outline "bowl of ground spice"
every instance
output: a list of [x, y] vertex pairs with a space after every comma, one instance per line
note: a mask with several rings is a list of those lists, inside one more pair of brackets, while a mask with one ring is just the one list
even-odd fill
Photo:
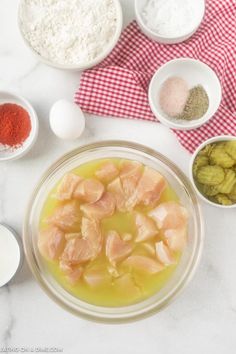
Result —
[[170, 61], [165, 64], [156, 72], [151, 81], [149, 88], [149, 101], [151, 109], [158, 120], [165, 125], [171, 128], [181, 130], [188, 130], [197, 128], [208, 122], [214, 115], [220, 106], [222, 95], [222, 91], [220, 82], [214, 71], [206, 64], [194, 59], [186, 58], [182, 58]]
[[38, 120], [36, 112], [29, 102], [22, 97], [10, 92], [4, 91], [0, 91], [0, 161], [4, 161], [18, 159], [27, 153], [32, 147], [37, 139], [38, 131]]

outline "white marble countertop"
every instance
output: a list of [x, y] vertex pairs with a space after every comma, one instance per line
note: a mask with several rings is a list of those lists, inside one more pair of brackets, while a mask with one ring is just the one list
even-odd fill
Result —
[[[25, 261], [21, 271], [10, 285], [0, 289], [0, 352], [2, 347], [17, 348], [57, 347], [63, 349], [64, 353], [131, 354], [157, 353], [162, 354], [234, 353], [236, 345], [235, 327], [236, 323], [236, 233], [235, 210], [225, 212], [203, 204], [204, 215], [206, 223], [206, 237], [202, 260], [194, 279], [180, 297], [164, 311], [148, 319], [133, 324], [113, 326], [91, 323], [71, 315], [60, 308], [46, 296], [33, 278]], [[38, 113], [40, 122], [40, 132], [37, 144], [29, 154], [20, 160], [0, 165], [0, 221], [9, 224], [21, 234], [22, 222], [29, 195], [41, 175], [52, 162], [66, 152], [79, 145], [96, 140], [116, 138], [128, 139], [148, 145], [163, 153], [173, 160], [187, 173], [190, 156], [179, 144], [171, 132], [159, 124], [97, 117], [87, 117], [87, 129], [80, 141], [71, 143], [59, 141], [49, 130], [48, 113], [53, 102], [60, 98], [72, 99], [80, 77], [79, 73], [69, 73], [52, 69], [38, 62], [24, 45], [16, 25], [17, 1], [9, 0], [0, 0], [0, 89], [14, 90], [31, 101]], [[133, 0], [122, 0], [126, 24], [134, 17]]]

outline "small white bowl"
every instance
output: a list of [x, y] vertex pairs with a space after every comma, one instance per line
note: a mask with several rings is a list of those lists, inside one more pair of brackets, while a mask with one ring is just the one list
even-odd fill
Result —
[[205, 0], [197, 0], [195, 1], [202, 2], [202, 13], [200, 18], [196, 25], [192, 29], [189, 33], [185, 33], [181, 36], [177, 36], [173, 37], [169, 36], [162, 36], [147, 26], [144, 21], [141, 14], [146, 2], [146, 0], [135, 0], [135, 13], [137, 22], [143, 33], [150, 38], [160, 43], [169, 44], [173, 44], [180, 43], [187, 40], [188, 39], [197, 31], [203, 20], [205, 13]]
[[22, 30], [21, 26], [20, 9], [24, 0], [20, 0], [18, 8], [18, 24], [19, 30], [25, 44], [38, 59], [43, 63], [47, 65], [58, 69], [72, 71], [80, 71], [84, 70], [89, 69], [97, 65], [105, 59], [109, 55], [116, 45], [120, 37], [122, 31], [123, 21], [123, 17], [122, 8], [119, 0], [113, 0], [115, 4], [117, 13], [117, 26], [116, 31], [112, 39], [108, 45], [107, 45], [105, 50], [93, 60], [89, 62], [79, 65], [64, 65], [57, 63], [53, 62], [42, 56], [32, 47], [25, 37]]
[[24, 108], [29, 114], [31, 121], [31, 131], [29, 136], [20, 147], [14, 148], [7, 148], [0, 144], [0, 162], [3, 161], [13, 160], [18, 159], [25, 155], [33, 146], [37, 139], [38, 133], [38, 118], [36, 112], [32, 106], [27, 100], [20, 96], [8, 91], [0, 91], [0, 105], [7, 103], [13, 103], [18, 105]]
[[19, 238], [15, 231], [9, 227], [3, 224], [0, 224], [0, 246], [2, 259], [1, 257], [0, 281], [0, 288], [10, 282], [19, 271], [23, 262], [23, 251], [21, 243]]
[[[222, 91], [220, 82], [214, 71], [207, 65], [200, 61], [189, 58], [182, 58], [178, 59], [172, 60], [160, 67], [154, 75], [149, 86], [149, 94], [148, 92], [150, 106], [153, 113], [160, 122], [171, 128], [179, 130], [188, 130], [200, 127], [211, 119], [218, 109], [220, 105], [222, 97]], [[163, 84], [167, 79], [174, 76], [181, 77], [188, 83], [190, 89], [198, 85], [203, 86], [207, 93], [209, 98], [209, 107], [205, 115], [199, 119], [188, 121], [171, 118], [162, 111], [159, 102], [160, 91]]]
[[231, 209], [236, 208], [236, 204], [227, 206], [215, 203], [206, 198], [199, 190], [196, 185], [193, 174], [193, 166], [195, 159], [200, 151], [206, 146], [210, 144], [218, 142], [236, 140], [236, 136], [224, 135], [220, 135], [222, 136], [217, 136], [209, 139], [207, 140], [198, 147], [192, 156], [189, 167], [189, 173], [190, 179], [195, 190], [198, 195], [201, 199], [209, 204], [209, 205], [223, 209]]

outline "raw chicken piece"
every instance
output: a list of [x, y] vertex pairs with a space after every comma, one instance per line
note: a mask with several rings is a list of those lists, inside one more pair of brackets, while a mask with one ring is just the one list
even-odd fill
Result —
[[156, 243], [156, 255], [158, 260], [165, 265], [170, 265], [175, 263], [175, 261], [168, 247], [165, 245], [163, 241], [159, 241], [161, 242]]
[[81, 267], [77, 267], [73, 269], [72, 272], [69, 273], [66, 277], [69, 283], [74, 286], [75, 285], [77, 284], [83, 273], [83, 268]]
[[159, 272], [163, 270], [164, 269], [164, 265], [153, 259], [145, 256], [135, 255], [128, 257], [123, 263], [123, 265], [129, 266], [134, 269], [138, 271], [145, 272], [150, 274], [154, 274]]
[[108, 259], [112, 265], [116, 265], [116, 263], [122, 260], [129, 255], [132, 251], [132, 247], [128, 242], [124, 241], [121, 239], [116, 231], [110, 231], [107, 236], [106, 241], [106, 255]]
[[135, 216], [135, 224], [137, 228], [137, 231], [136, 242], [142, 242], [148, 240], [152, 238], [158, 234], [158, 230], [157, 229], [154, 221], [146, 216], [140, 213], [136, 213]]
[[64, 231], [67, 232], [67, 231], [71, 232], [76, 231], [80, 228], [81, 214], [79, 208], [79, 207], [76, 202], [77, 201], [72, 201], [60, 206], [55, 210], [53, 215], [48, 219], [48, 223], [54, 224], [55, 225], [59, 227]]
[[51, 260], [55, 260], [59, 258], [59, 257], [62, 253], [65, 246], [66, 240], [65, 242], [64, 232], [62, 232], [59, 228], [55, 226], [51, 226], [46, 230], [40, 232], [38, 242], [38, 247], [41, 254], [44, 257]]
[[[102, 247], [102, 237], [98, 222], [97, 221], [88, 219], [83, 217], [81, 224], [81, 233], [76, 234], [71, 234], [76, 236], [74, 237], [70, 237], [67, 242], [65, 249], [62, 255], [62, 265], [68, 266], [68, 262], [71, 265], [83, 263], [96, 258], [100, 252]], [[80, 237], [82, 233], [83, 238]]]
[[67, 241], [74, 238], [81, 238], [82, 236], [82, 234], [80, 233], [67, 233], [66, 235], [65, 233], [65, 238]]
[[59, 267], [62, 272], [66, 274], [70, 274], [73, 270], [73, 266], [72, 265], [69, 261], [62, 259], [61, 259], [59, 263]]
[[79, 238], [75, 238], [68, 241], [67, 240], [66, 246], [63, 253], [61, 257], [61, 260], [67, 262], [72, 265], [76, 265], [82, 263], [84, 263], [94, 258], [94, 250], [91, 245], [89, 241], [84, 239]]
[[65, 274], [68, 281], [71, 285], [75, 285], [77, 283], [81, 276], [83, 272], [83, 268], [80, 266], [74, 266], [69, 262], [64, 260], [60, 260], [59, 266], [62, 272]]
[[157, 224], [158, 228], [166, 230], [169, 229], [173, 229], [181, 227], [186, 226], [187, 222], [188, 216], [186, 209], [176, 202], [167, 202], [161, 204], [150, 212], [149, 211], [149, 216], [153, 218]]
[[132, 161], [128, 161], [128, 160], [122, 162], [121, 167], [120, 176], [124, 190], [125, 194], [129, 196], [133, 194], [137, 185], [142, 174], [142, 164], [138, 162]]
[[99, 200], [102, 196], [104, 192], [104, 185], [99, 181], [93, 178], [89, 178], [91, 179], [85, 179], [80, 182], [76, 188], [73, 195], [75, 199], [79, 199], [85, 202], [89, 203], [93, 203]]
[[[76, 263], [85, 262], [91, 259], [95, 259], [101, 251], [102, 247], [102, 237], [101, 232], [98, 221], [93, 220], [83, 217], [81, 223], [81, 233], [75, 233], [67, 234], [67, 245], [63, 254], [61, 262], [61, 266], [66, 269], [69, 267], [71, 267], [74, 262]], [[81, 247], [81, 249], [78, 248]]]
[[102, 266], [95, 266], [85, 270], [84, 275], [84, 279], [87, 284], [91, 287], [96, 287], [106, 284], [104, 283], [109, 283], [111, 280], [111, 276], [108, 272], [106, 268]]
[[102, 181], [106, 182], [110, 182], [111, 181], [119, 175], [119, 171], [115, 164], [113, 162], [109, 161], [105, 162], [104, 162], [101, 167], [97, 170], [95, 174], [97, 178], [98, 178]]
[[167, 243], [170, 249], [174, 251], [183, 251], [186, 246], [187, 242], [187, 228], [184, 226], [176, 229], [169, 229], [164, 232], [165, 237], [167, 241]]
[[131, 274], [128, 273], [123, 275], [114, 281], [114, 285], [119, 293], [124, 294], [122, 295], [126, 294], [131, 298], [139, 297], [141, 295], [141, 291], [139, 287], [136, 285], [134, 280]]
[[136, 203], [136, 199], [133, 198], [134, 195], [139, 181], [141, 177], [142, 173], [143, 166], [141, 163], [133, 161], [123, 161], [121, 166], [120, 177], [126, 201], [126, 208], [129, 212], [130, 211], [132, 210]]
[[82, 219], [81, 226], [81, 232], [84, 239], [88, 240], [93, 250], [94, 254], [94, 258], [98, 256], [98, 255], [101, 251], [102, 247], [102, 236], [99, 223], [95, 220], [86, 218], [87, 217], [83, 217]]
[[166, 187], [166, 182], [163, 176], [158, 172], [151, 168], [147, 167], [145, 167], [143, 174], [138, 184], [136, 192], [134, 196], [137, 200], [137, 204], [141, 203], [147, 206], [155, 204], [160, 198], [162, 193]]
[[72, 173], [67, 173], [69, 174], [66, 174], [62, 180], [62, 181], [59, 186], [56, 194], [56, 198], [61, 201], [69, 200], [73, 198], [72, 197], [73, 193], [77, 186], [82, 180], [82, 177]]
[[126, 200], [125, 195], [121, 182], [120, 178], [118, 177], [107, 186], [107, 190], [111, 193], [112, 193], [115, 199], [116, 203], [116, 207], [118, 211], [125, 212], [126, 210]]
[[105, 192], [100, 200], [94, 203], [81, 205], [80, 210], [89, 218], [90, 218], [99, 220], [103, 218], [112, 216], [115, 210], [115, 200], [112, 194], [108, 192]]

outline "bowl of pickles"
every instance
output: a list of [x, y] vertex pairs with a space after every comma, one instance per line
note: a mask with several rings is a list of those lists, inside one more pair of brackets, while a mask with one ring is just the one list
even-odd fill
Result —
[[199, 197], [211, 205], [222, 208], [236, 208], [236, 137], [232, 136], [219, 136], [210, 139], [201, 144], [194, 154], [190, 164], [190, 177]]

